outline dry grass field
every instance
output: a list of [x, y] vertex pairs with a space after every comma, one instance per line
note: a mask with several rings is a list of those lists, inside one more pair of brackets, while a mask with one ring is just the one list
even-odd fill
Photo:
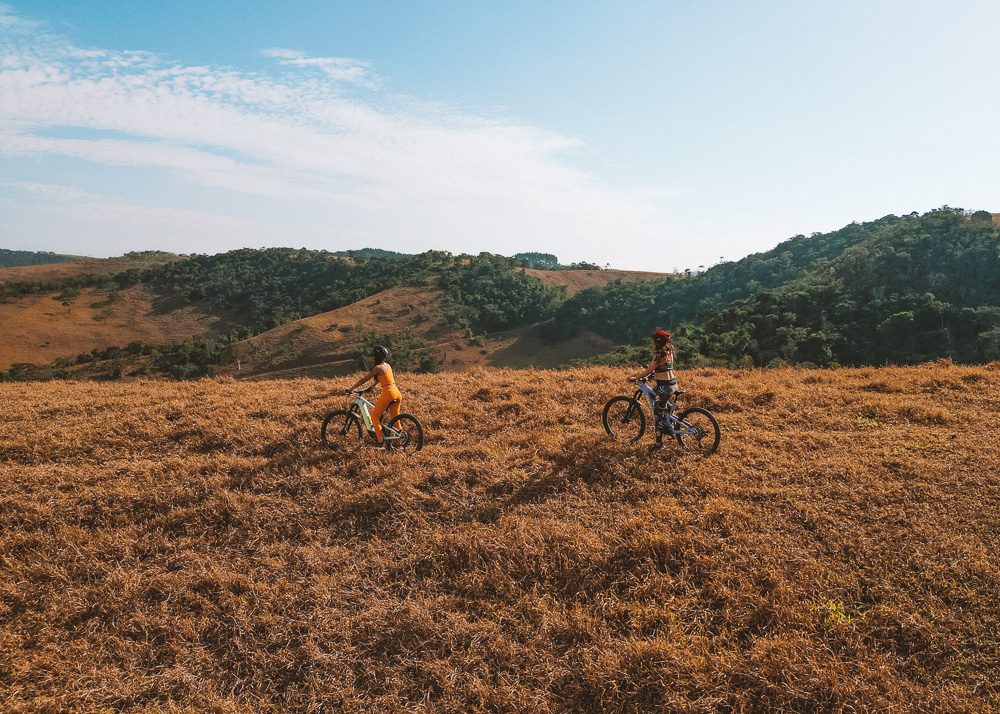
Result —
[[627, 388], [620, 370], [472, 370], [462, 374], [398, 375], [407, 411], [421, 418], [427, 435], [424, 451], [408, 456], [385, 454], [353, 442], [329, 451], [317, 439], [322, 413], [345, 404], [345, 380], [2, 384], [0, 388], [0, 710], [108, 712], [777, 712], [995, 711], [1000, 709], [1000, 493], [996, 462], [1000, 424], [1000, 369], [939, 364], [911, 368], [682, 372], [683, 402], [712, 408], [724, 428], [720, 452], [704, 459], [670, 447], [656, 454], [608, 439], [598, 423], [602, 404]]

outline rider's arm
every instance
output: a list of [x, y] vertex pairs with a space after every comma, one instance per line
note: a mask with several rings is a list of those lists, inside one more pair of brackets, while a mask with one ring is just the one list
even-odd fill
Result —
[[653, 373], [660, 364], [662, 360], [656, 359], [654, 359], [646, 369], [642, 372], [632, 376], [631, 379], [636, 380], [641, 379]]
[[357, 388], [369, 380], [376, 378], [377, 374], [377, 367], [373, 367], [373, 369], [359, 380], [351, 387], [346, 390], [350, 392]]

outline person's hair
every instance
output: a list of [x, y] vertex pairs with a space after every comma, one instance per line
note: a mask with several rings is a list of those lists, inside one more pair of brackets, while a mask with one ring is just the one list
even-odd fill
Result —
[[654, 343], [654, 358], [658, 359], [669, 355], [672, 360], [676, 354], [676, 349], [670, 338], [670, 333], [662, 330], [657, 330], [652, 335]]
[[676, 348], [672, 342], [668, 341], [661, 346], [659, 346], [654, 348], [654, 359], [658, 359], [669, 356], [672, 360], [676, 355]]

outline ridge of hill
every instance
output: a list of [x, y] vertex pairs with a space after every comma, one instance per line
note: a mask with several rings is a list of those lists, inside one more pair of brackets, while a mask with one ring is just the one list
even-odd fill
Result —
[[[715, 411], [724, 429], [720, 451], [707, 459], [686, 454], [672, 442], [659, 453], [611, 440], [599, 425], [603, 402], [627, 389], [621, 369], [595, 368], [562, 372], [475, 369], [456, 374], [406, 375], [400, 380], [405, 412], [416, 414], [426, 428], [425, 448], [407, 457], [377, 452], [354, 440], [324, 450], [318, 436], [322, 414], [347, 402], [320, 380], [0, 384], [0, 634], [4, 664], [0, 708], [6, 711], [380, 712], [385, 711], [779, 712], [1000, 711], [1000, 482], [995, 478], [1000, 420], [1000, 369], [939, 364], [904, 368], [724, 370], [682, 371], [683, 402]], [[570, 409], [563, 383], [573, 386]]]
[[163, 265], [173, 261], [183, 260], [187, 257], [159, 251], [147, 251], [127, 254], [123, 256], [110, 258], [82, 258], [70, 257], [66, 260], [49, 264], [40, 264], [11, 267], [0, 267], [0, 283], [31, 282], [55, 282], [67, 278], [89, 275], [108, 276], [136, 269], [141, 270]]
[[71, 261], [76, 261], [82, 258], [78, 256], [72, 256], [43, 251], [31, 251], [15, 250], [0, 248], [0, 267], [28, 266], [32, 265], [49, 264]]

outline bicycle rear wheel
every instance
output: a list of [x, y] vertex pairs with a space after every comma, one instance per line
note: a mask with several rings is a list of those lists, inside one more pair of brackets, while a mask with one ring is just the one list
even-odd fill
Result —
[[676, 437], [686, 451], [706, 456], [716, 452], [721, 439], [721, 429], [715, 417], [707, 410], [700, 407], [692, 407], [681, 413], [678, 418], [681, 423], [674, 425], [675, 429], [693, 430], [694, 434], [677, 434]]
[[602, 421], [606, 432], [614, 438], [632, 443], [637, 441], [644, 435], [646, 424], [645, 415], [639, 402], [633, 398], [626, 396], [617, 396], [608, 401], [603, 410]]
[[331, 449], [335, 448], [335, 443], [346, 438], [354, 438], [361, 439], [362, 433], [359, 418], [355, 413], [345, 410], [335, 410], [326, 416], [321, 427], [321, 439], [324, 445]]
[[423, 432], [421, 424], [414, 416], [406, 414], [400, 414], [389, 421], [388, 428], [393, 431], [384, 432], [383, 438], [386, 447], [395, 452], [403, 453], [421, 451], [423, 444]]

